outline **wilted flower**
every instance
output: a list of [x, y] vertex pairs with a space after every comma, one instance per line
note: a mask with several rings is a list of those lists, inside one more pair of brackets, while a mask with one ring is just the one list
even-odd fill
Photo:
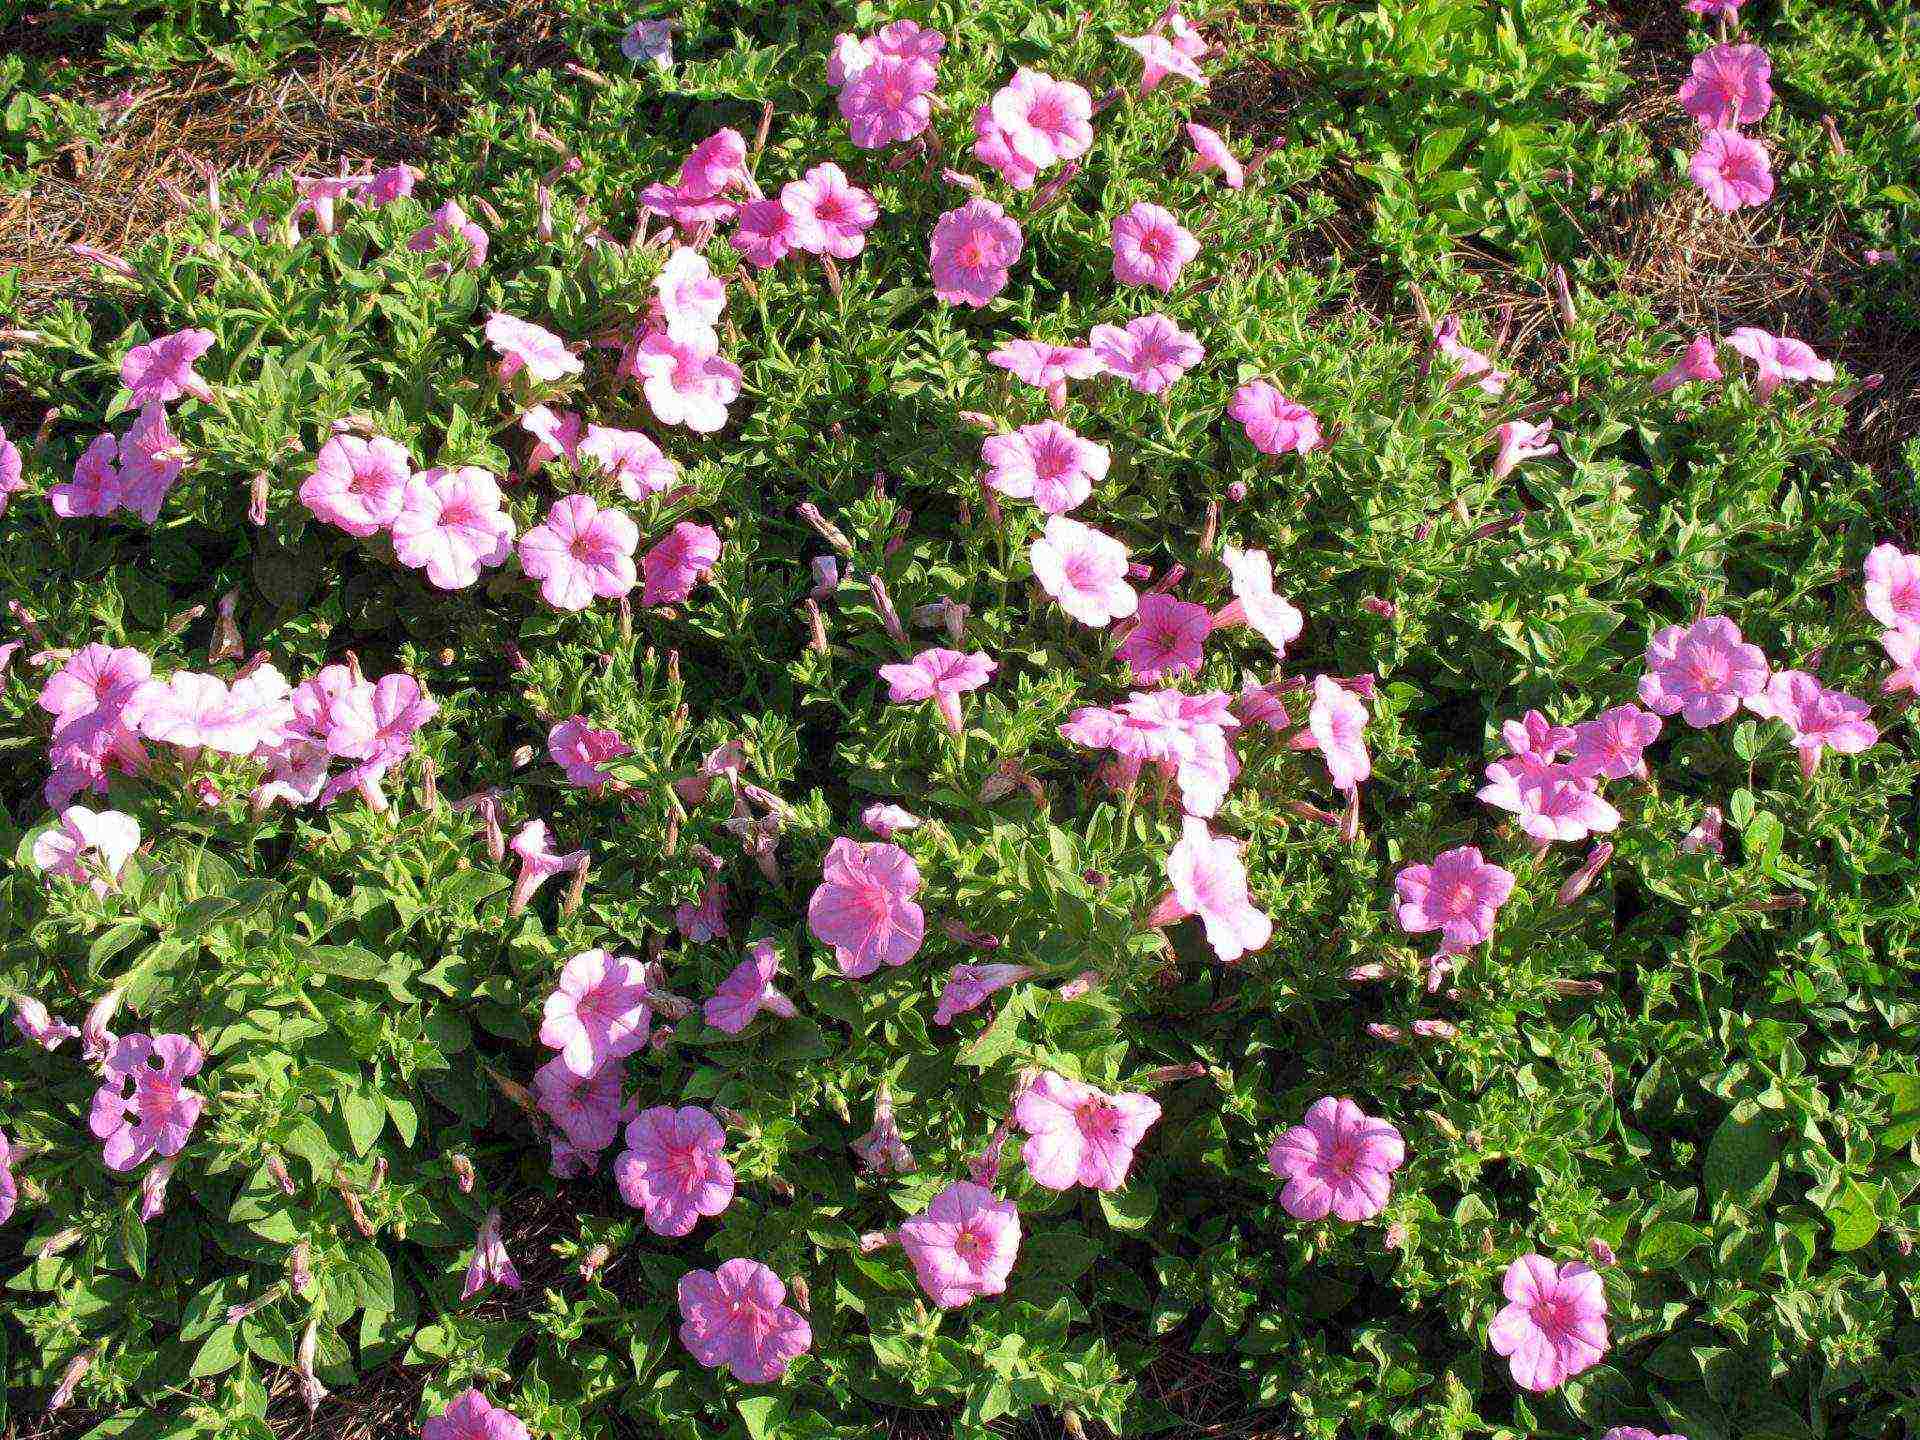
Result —
[[503, 1238], [501, 1212], [496, 1208], [488, 1211], [478, 1232], [474, 1251], [467, 1269], [461, 1299], [468, 1300], [493, 1283], [498, 1283], [517, 1291], [521, 1285], [520, 1277], [506, 1249]]
[[1543, 1255], [1529, 1254], [1516, 1259], [1506, 1271], [1502, 1290], [1508, 1302], [1489, 1326], [1489, 1339], [1495, 1352], [1508, 1357], [1514, 1382], [1529, 1391], [1547, 1392], [1601, 1361], [1608, 1347], [1606, 1298], [1599, 1274], [1581, 1261], [1556, 1266]]
[[150, 1222], [163, 1213], [168, 1186], [177, 1162], [177, 1157], [167, 1156], [155, 1160], [143, 1174], [140, 1186], [141, 1201], [139, 1211], [142, 1222]]
[[1021, 1235], [1017, 1205], [997, 1198], [985, 1186], [958, 1180], [942, 1190], [922, 1213], [903, 1223], [898, 1235], [925, 1293], [942, 1309], [957, 1308], [978, 1297], [1003, 1293], [1017, 1256]]
[[1133, 50], [1141, 57], [1143, 68], [1140, 84], [1140, 93], [1150, 93], [1170, 75], [1176, 75], [1204, 89], [1209, 81], [1194, 59], [1178, 47], [1174, 41], [1163, 35], [1151, 34], [1136, 36], [1118, 36], [1120, 43]]
[[1488, 396], [1498, 397], [1503, 395], [1510, 375], [1496, 368], [1486, 354], [1466, 344], [1460, 339], [1461, 323], [1456, 316], [1448, 314], [1435, 326], [1433, 344], [1436, 351], [1454, 363], [1453, 384], [1471, 381]]
[[79, 1030], [72, 1025], [54, 1018], [42, 1002], [24, 994], [14, 996], [15, 1025], [26, 1039], [48, 1051], [57, 1050], [62, 1043], [79, 1035]]
[[1161, 1106], [1148, 1095], [1136, 1093], [1110, 1094], [1052, 1072], [1044, 1072], [1021, 1092], [1014, 1109], [1014, 1119], [1027, 1136], [1021, 1152], [1032, 1180], [1046, 1189], [1063, 1190], [1077, 1184], [1104, 1191], [1118, 1190], [1125, 1182], [1136, 1149], [1148, 1129], [1160, 1118]]
[[805, 1318], [784, 1303], [786, 1288], [770, 1268], [753, 1260], [738, 1257], [719, 1266], [715, 1271], [692, 1270], [679, 1281], [677, 1296], [682, 1319], [680, 1338], [699, 1363], [710, 1368], [728, 1367], [736, 1379], [749, 1384], [769, 1383], [783, 1376], [792, 1360], [812, 1347], [812, 1332]]
[[12, 1157], [11, 1149], [4, 1132], [0, 1132], [0, 1226], [10, 1219], [16, 1208], [18, 1196], [18, 1186], [11, 1169]]
[[1302, 1123], [1283, 1132], [1268, 1149], [1268, 1163], [1275, 1174], [1288, 1180], [1280, 1196], [1283, 1207], [1296, 1219], [1317, 1221], [1331, 1213], [1342, 1221], [1355, 1222], [1375, 1217], [1383, 1210], [1390, 1192], [1392, 1174], [1406, 1159], [1402, 1135], [1391, 1123], [1365, 1115], [1352, 1100], [1323, 1097], [1309, 1108]]
[[863, 825], [883, 840], [890, 839], [896, 834], [917, 828], [924, 823], [922, 819], [898, 806], [889, 804], [873, 804], [862, 810], [861, 820]]
[[1521, 463], [1528, 459], [1547, 456], [1558, 452], [1559, 446], [1546, 439], [1554, 427], [1551, 419], [1537, 424], [1520, 420], [1503, 423], [1497, 430], [1498, 450], [1493, 470], [1493, 478], [1497, 481], [1506, 478]]
[[954, 968], [939, 998], [933, 1018], [936, 1024], [949, 1025], [961, 1014], [969, 1012], [983, 1003], [992, 995], [1012, 984], [1031, 978], [1038, 973], [1033, 967], [1013, 964], [961, 965]]

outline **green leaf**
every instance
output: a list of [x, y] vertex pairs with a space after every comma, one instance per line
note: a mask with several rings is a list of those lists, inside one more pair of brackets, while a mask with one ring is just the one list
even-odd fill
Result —
[[1891, 1103], [1891, 1112], [1878, 1137], [1882, 1152], [1905, 1148], [1920, 1132], [1920, 1076], [1896, 1074], [1881, 1077], [1880, 1083]]
[[1858, 1249], [1870, 1242], [1879, 1231], [1880, 1225], [1871, 1194], [1849, 1177], [1824, 1212], [1833, 1230], [1831, 1245], [1837, 1251], [1845, 1252]]
[[340, 1113], [345, 1121], [356, 1155], [365, 1155], [378, 1138], [386, 1123], [387, 1111], [382, 1099], [356, 1088], [339, 1096]]
[[1748, 1207], [1759, 1205], [1771, 1196], [1781, 1174], [1778, 1158], [1780, 1143], [1769, 1116], [1751, 1100], [1742, 1100], [1719, 1126], [1708, 1144], [1702, 1175], [1708, 1197], [1715, 1202], [1725, 1201]]
[[776, 1395], [756, 1395], [741, 1399], [737, 1405], [751, 1440], [768, 1440], [777, 1435], [788, 1412], [788, 1403], [784, 1397]]
[[200, 1346], [189, 1372], [191, 1378], [205, 1378], [222, 1374], [238, 1363], [241, 1357], [238, 1341], [239, 1326], [228, 1323], [212, 1331]]
[[1119, 1192], [1100, 1192], [1100, 1205], [1110, 1226], [1116, 1230], [1130, 1232], [1144, 1229], [1151, 1221], [1157, 1209], [1158, 1195], [1154, 1186], [1142, 1179], [1135, 1179]]
[[1635, 1250], [1635, 1260], [1641, 1266], [1651, 1270], [1675, 1265], [1693, 1250], [1706, 1242], [1709, 1237], [1700, 1227], [1681, 1221], [1664, 1218], [1649, 1226], [1641, 1235]]

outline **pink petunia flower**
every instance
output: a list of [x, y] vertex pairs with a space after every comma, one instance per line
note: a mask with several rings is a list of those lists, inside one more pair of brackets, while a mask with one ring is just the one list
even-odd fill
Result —
[[1746, 697], [1746, 707], [1756, 714], [1778, 720], [1790, 729], [1793, 745], [1798, 751], [1803, 775], [1812, 777], [1824, 750], [1832, 749], [1837, 754], [1859, 754], [1878, 742], [1879, 732], [1867, 717], [1871, 710], [1866, 703], [1839, 691], [1824, 688], [1815, 677], [1796, 669], [1775, 672], [1762, 692]]
[[1002, 1294], [1017, 1257], [1021, 1236], [1017, 1205], [996, 1198], [988, 1188], [968, 1181], [955, 1181], [939, 1193], [924, 1211], [901, 1225], [898, 1237], [912, 1264], [919, 1284], [936, 1306], [943, 1309], [959, 1308], [977, 1297]]
[[420, 1440], [529, 1440], [529, 1433], [524, 1424], [509, 1410], [492, 1406], [477, 1388], [469, 1388], [445, 1407], [439, 1415], [425, 1421]]
[[1014, 1107], [1014, 1121], [1027, 1136], [1021, 1150], [1033, 1182], [1047, 1189], [1064, 1190], [1078, 1184], [1110, 1193], [1124, 1184], [1136, 1150], [1148, 1129], [1160, 1118], [1161, 1106], [1148, 1095], [1139, 1093], [1110, 1094], [1050, 1071], [1044, 1072], [1022, 1091]]
[[1691, 12], [1705, 16], [1718, 16], [1737, 21], [1739, 9], [1745, 0], [1686, 0], [1685, 8]]
[[1557, 1267], [1543, 1255], [1529, 1254], [1516, 1259], [1507, 1270], [1502, 1289], [1508, 1303], [1489, 1325], [1489, 1340], [1495, 1353], [1508, 1357], [1513, 1381], [1526, 1390], [1545, 1393], [1600, 1362], [1608, 1348], [1606, 1299], [1600, 1275], [1584, 1263], [1572, 1262]]
[[464, 466], [452, 470], [436, 467], [412, 476], [406, 483], [399, 512], [392, 520], [390, 531], [397, 561], [413, 569], [424, 569], [430, 583], [441, 590], [456, 590], [476, 584], [483, 569], [501, 566], [513, 552], [514, 523], [502, 509], [498, 480], [482, 467]]
[[0, 516], [4, 516], [11, 496], [25, 490], [24, 464], [19, 447], [7, 438], [4, 427], [0, 427]]
[[166, 681], [150, 680], [135, 693], [124, 712], [147, 738], [185, 748], [204, 747], [229, 755], [248, 755], [261, 746], [277, 744], [293, 717], [290, 686], [274, 666], [262, 664], [229, 686], [215, 676], [178, 670]]
[[1017, 379], [1044, 392], [1053, 411], [1057, 414], [1065, 409], [1067, 381], [1090, 378], [1102, 372], [1101, 362], [1094, 351], [1086, 347], [1057, 345], [1037, 340], [1024, 339], [1006, 342], [988, 354], [988, 362], [1011, 373]]
[[1157, 313], [1131, 319], [1124, 327], [1105, 324], [1093, 327], [1088, 344], [1107, 373], [1125, 380], [1137, 392], [1157, 396], [1165, 395], [1174, 383], [1205, 357], [1204, 345], [1166, 316]]
[[1883, 543], [1872, 548], [1864, 563], [1864, 603], [1869, 615], [1892, 630], [1920, 630], [1920, 555], [1903, 552], [1895, 544]]
[[168, 1158], [179, 1153], [186, 1143], [204, 1107], [204, 1097], [184, 1085], [199, 1072], [203, 1062], [202, 1050], [187, 1036], [176, 1034], [120, 1036], [105, 1059], [103, 1084], [94, 1093], [88, 1127], [103, 1143], [103, 1163], [111, 1170], [124, 1173], [155, 1154]]
[[1041, 170], [1016, 150], [1007, 131], [994, 117], [992, 102], [987, 101], [976, 108], [973, 118], [974, 139], [973, 152], [975, 158], [997, 172], [1008, 185], [1018, 191], [1031, 190], [1036, 183]]
[[1887, 631], [1880, 636], [1880, 642], [1887, 659], [1896, 668], [1881, 682], [1884, 693], [1912, 692], [1920, 695], [1920, 627]]
[[0, 1225], [4, 1225], [12, 1216], [16, 1207], [18, 1195], [18, 1186], [11, 1169], [11, 1148], [4, 1133], [0, 1131]]
[[770, 269], [795, 249], [795, 230], [793, 218], [778, 199], [760, 199], [748, 203], [740, 212], [737, 223], [728, 236], [729, 243], [747, 262], [760, 269]]
[[1199, 240], [1183, 227], [1172, 212], [1158, 205], [1141, 202], [1113, 221], [1111, 235], [1113, 277], [1121, 284], [1150, 286], [1163, 293], [1170, 293], [1187, 264], [1199, 255], [1201, 248]]
[[317, 518], [362, 539], [370, 537], [389, 527], [404, 506], [406, 486], [412, 475], [411, 457], [400, 444], [384, 437], [363, 438], [353, 435], [335, 435], [323, 445], [317, 456], [313, 473], [303, 482], [298, 493], [302, 504]]
[[728, 892], [724, 884], [716, 880], [710, 883], [703, 889], [698, 903], [682, 902], [675, 907], [674, 917], [676, 926], [683, 938], [694, 944], [702, 944], [726, 937], [729, 933], [726, 911]]
[[168, 493], [184, 471], [187, 452], [170, 429], [165, 410], [156, 403], [144, 408], [119, 443], [120, 505], [151, 524], [156, 522]]
[[438, 714], [439, 706], [413, 676], [400, 671], [383, 677], [377, 684], [356, 686], [336, 698], [330, 711], [325, 743], [333, 754], [344, 758], [390, 763], [411, 752], [413, 735]]
[[762, 1010], [780, 1018], [791, 1019], [798, 1013], [792, 1001], [774, 987], [780, 966], [777, 953], [769, 943], [761, 940], [750, 947], [749, 956], [731, 971], [704, 1005], [704, 1018], [709, 1025], [727, 1034], [741, 1034]]
[[1128, 582], [1128, 553], [1122, 543], [1062, 514], [1048, 520], [1044, 533], [1032, 544], [1029, 554], [1034, 576], [1046, 593], [1058, 602], [1069, 616], [1095, 629], [1135, 614], [1141, 598]]
[[797, 248], [838, 259], [850, 259], [860, 254], [866, 243], [866, 233], [879, 218], [879, 208], [871, 194], [852, 183], [838, 165], [827, 163], [810, 168], [801, 179], [783, 185], [779, 202], [791, 219], [791, 244]]
[[1620, 779], [1647, 774], [1643, 752], [1660, 734], [1662, 723], [1659, 717], [1632, 704], [1609, 708], [1596, 718], [1574, 727], [1574, 752], [1568, 767], [1576, 776]]
[[194, 369], [194, 362], [212, 348], [216, 338], [210, 330], [191, 328], [165, 335], [130, 349], [120, 364], [120, 378], [137, 407], [168, 404], [186, 394], [209, 403], [215, 398], [211, 385]]
[[[45, 874], [88, 885], [96, 896], [102, 897], [115, 888], [127, 862], [140, 844], [141, 830], [136, 819], [114, 810], [95, 811], [75, 804], [60, 814], [59, 825], [38, 835], [31, 852], [34, 865]], [[91, 864], [82, 863], [88, 854], [99, 858]]]
[[1396, 875], [1397, 919], [1403, 930], [1411, 934], [1439, 930], [1446, 947], [1452, 951], [1465, 951], [1491, 938], [1497, 912], [1510, 896], [1516, 879], [1511, 872], [1485, 861], [1477, 847], [1467, 846], [1441, 852], [1431, 864], [1408, 865]]
[[937, 72], [933, 62], [915, 57], [880, 55], [850, 78], [839, 93], [838, 104], [856, 148], [875, 149], [915, 138], [929, 126]]
[[28, 1041], [50, 1052], [56, 1050], [66, 1041], [77, 1037], [80, 1033], [78, 1028], [55, 1018], [41, 1001], [23, 994], [14, 996], [15, 1026]]
[[1090, 497], [1093, 486], [1106, 477], [1112, 461], [1109, 450], [1056, 421], [1050, 420], [987, 436], [982, 444], [982, 458], [989, 468], [984, 482], [991, 488], [1014, 498], [1029, 499], [1045, 514], [1056, 515], [1071, 511]]
[[1031, 978], [1038, 973], [1032, 966], [1007, 964], [962, 965], [954, 967], [938, 1000], [933, 1018], [936, 1024], [949, 1025], [960, 1015], [976, 1009], [995, 993], [1015, 983]]
[[1505, 479], [1518, 465], [1527, 460], [1557, 453], [1559, 446], [1547, 440], [1554, 423], [1550, 420], [1538, 423], [1514, 419], [1501, 425], [1497, 429], [1498, 451], [1493, 469], [1493, 478], [1497, 481]]
[[1193, 58], [1184, 53], [1166, 35], [1146, 34], [1138, 36], [1118, 36], [1119, 42], [1140, 56], [1143, 66], [1140, 93], [1150, 93], [1171, 75], [1187, 80], [1201, 88], [1207, 87], [1208, 78]]
[[1766, 401], [1784, 381], [1831, 381], [1836, 377], [1832, 364], [1820, 358], [1805, 342], [1789, 337], [1776, 336], [1754, 327], [1739, 327], [1729, 335], [1728, 343], [1757, 366], [1754, 388], [1757, 399]]
[[1149, 593], [1139, 598], [1135, 622], [1115, 652], [1118, 658], [1128, 664], [1136, 680], [1152, 681], [1170, 673], [1197, 673], [1202, 662], [1204, 642], [1214, 620], [1207, 607], [1159, 593]]
[[862, 844], [842, 837], [834, 841], [825, 860], [822, 883], [813, 891], [808, 908], [808, 926], [815, 938], [832, 947], [842, 974], [861, 979], [885, 965], [900, 966], [912, 958], [924, 943], [925, 915], [913, 898], [922, 884], [918, 868], [906, 851], [889, 843]]
[[1324, 436], [1317, 419], [1309, 409], [1289, 399], [1270, 383], [1260, 380], [1238, 387], [1226, 411], [1230, 417], [1241, 422], [1249, 441], [1263, 454], [1278, 455], [1293, 453], [1304, 455], [1324, 445]]
[[1575, 776], [1566, 766], [1530, 767], [1524, 762], [1496, 762], [1485, 771], [1489, 783], [1476, 793], [1480, 801], [1515, 814], [1522, 830], [1537, 842], [1577, 842], [1595, 833], [1608, 833], [1619, 827], [1620, 813], [1599, 794], [1596, 781]]
[[1720, 44], [1693, 57], [1690, 76], [1680, 85], [1677, 96], [1682, 107], [1705, 130], [1736, 127], [1762, 120], [1772, 103], [1770, 59], [1764, 50], [1753, 44]]
[[1644, 1427], [1632, 1426], [1616, 1426], [1611, 1428], [1602, 1436], [1602, 1440], [1687, 1440], [1684, 1436], [1673, 1434], [1657, 1435]]
[[535, 1070], [533, 1091], [542, 1113], [559, 1126], [573, 1150], [596, 1153], [611, 1145], [620, 1132], [622, 1106], [620, 1066], [610, 1062], [586, 1074], [578, 1073], [560, 1055]]
[[988, 684], [998, 664], [983, 653], [968, 654], [938, 647], [922, 651], [911, 662], [879, 666], [879, 677], [888, 682], [890, 701], [897, 704], [933, 701], [949, 731], [961, 735], [963, 727], [959, 695]]
[[1774, 187], [1769, 154], [1763, 145], [1731, 129], [1717, 128], [1705, 131], [1699, 148], [1689, 162], [1689, 176], [1715, 209], [1729, 214], [1745, 206], [1759, 206], [1772, 197]]
[[469, 217], [456, 201], [448, 200], [435, 211], [429, 224], [414, 233], [407, 242], [407, 250], [416, 253], [431, 252], [449, 237], [463, 240], [468, 250], [466, 262], [469, 269], [477, 269], [484, 265], [489, 249], [488, 233]]
[[584, 363], [569, 350], [563, 339], [542, 327], [506, 313], [496, 311], [489, 316], [485, 329], [487, 340], [501, 356], [499, 371], [503, 383], [524, 369], [536, 381], [551, 383], [582, 372]]
[[985, 306], [1008, 285], [1010, 267], [1019, 260], [1024, 245], [1020, 228], [996, 202], [977, 198], [938, 217], [931, 238], [931, 269], [936, 297], [946, 303]]
[[1324, 675], [1315, 678], [1309, 717], [1309, 732], [1327, 764], [1332, 781], [1337, 789], [1351, 791], [1371, 776], [1371, 762], [1363, 739], [1369, 716], [1364, 703], [1336, 681]]
[[588, 426], [577, 448], [578, 458], [596, 465], [610, 479], [615, 480], [626, 499], [637, 501], [662, 493], [680, 480], [681, 468], [644, 433], [593, 424]]
[[745, 139], [738, 131], [728, 127], [719, 130], [697, 144], [682, 162], [679, 177], [681, 187], [691, 198], [704, 199], [718, 195], [731, 188], [747, 186], [750, 178], [747, 170], [748, 148]]
[[712, 354], [718, 347], [717, 326], [726, 305], [726, 290], [723, 282], [713, 275], [706, 257], [696, 250], [683, 246], [675, 248], [655, 279], [656, 307], [671, 340]]
[[873, 804], [862, 810], [861, 822], [871, 832], [883, 839], [891, 839], [894, 835], [920, 827], [924, 822], [921, 818], [896, 805], [888, 804]]
[[528, 474], [534, 474], [549, 461], [563, 458], [570, 463], [576, 462], [583, 431], [583, 421], [577, 413], [566, 411], [555, 411], [544, 404], [529, 409], [520, 417], [519, 425], [537, 440], [530, 452], [527, 465]]
[[1352, 1100], [1327, 1096], [1310, 1105], [1302, 1123], [1283, 1132], [1268, 1149], [1268, 1163], [1275, 1174], [1287, 1181], [1280, 1198], [1282, 1206], [1297, 1220], [1318, 1221], [1330, 1214], [1349, 1224], [1373, 1218], [1383, 1211], [1390, 1193], [1392, 1175], [1405, 1161], [1405, 1146], [1400, 1131], [1389, 1122], [1368, 1116]]
[[717, 193], [704, 195], [696, 194], [683, 185], [658, 182], [645, 186], [640, 195], [641, 205], [649, 212], [663, 215], [683, 233], [688, 234], [722, 223], [737, 215], [743, 207], [741, 201], [729, 195]]
[[696, 584], [711, 573], [723, 550], [719, 535], [710, 527], [683, 520], [675, 525], [666, 537], [649, 549], [641, 559], [644, 576], [643, 606], [654, 607], [682, 602], [690, 596]]
[[466, 1273], [461, 1297], [462, 1301], [469, 1300], [495, 1282], [517, 1292], [521, 1287], [520, 1276], [506, 1248], [502, 1231], [502, 1216], [497, 1208], [488, 1211], [476, 1236], [476, 1243]]
[[591, 793], [600, 793], [610, 778], [603, 766], [607, 762], [632, 753], [631, 748], [615, 731], [594, 728], [584, 716], [575, 715], [550, 727], [547, 740], [550, 758], [564, 770], [568, 783], [585, 788]]
[[1510, 374], [1496, 368], [1488, 355], [1460, 341], [1461, 323], [1456, 315], [1448, 314], [1435, 327], [1433, 344], [1436, 351], [1454, 363], [1453, 383], [1458, 384], [1471, 381], [1486, 394], [1497, 398], [1504, 393]]
[[1770, 669], [1760, 648], [1744, 642], [1737, 627], [1725, 616], [1709, 616], [1684, 627], [1672, 624], [1657, 631], [1649, 641], [1645, 657], [1648, 671], [1637, 683], [1640, 701], [1664, 717], [1679, 714], [1692, 727], [1703, 728], [1731, 718], [1744, 698], [1758, 694], [1766, 685]]
[[129, 647], [112, 647], [96, 642], [77, 651], [45, 684], [38, 698], [39, 706], [54, 718], [56, 731], [97, 712], [117, 716], [151, 676], [151, 661], [142, 651]]
[[812, 1333], [806, 1318], [784, 1303], [786, 1288], [769, 1266], [740, 1257], [723, 1263], [715, 1271], [693, 1270], [679, 1280], [677, 1298], [683, 1320], [680, 1339], [699, 1363], [710, 1368], [727, 1367], [742, 1383], [757, 1384], [780, 1380], [793, 1360], [811, 1348]]
[[719, 1216], [730, 1206], [735, 1190], [734, 1170], [721, 1153], [725, 1143], [725, 1131], [709, 1111], [692, 1105], [675, 1109], [660, 1105], [643, 1111], [625, 1127], [626, 1148], [615, 1163], [614, 1176], [623, 1200], [643, 1213], [649, 1231], [672, 1238], [689, 1234], [702, 1216]]
[[1723, 378], [1723, 372], [1717, 361], [1717, 346], [1711, 335], [1701, 334], [1691, 341], [1678, 360], [1650, 384], [1651, 392], [1655, 394], [1667, 393], [1686, 383], [1697, 381], [1717, 382]]
[[1271, 558], [1262, 550], [1243, 550], [1231, 545], [1224, 547], [1222, 558], [1231, 578], [1234, 599], [1213, 616], [1211, 623], [1213, 630], [1245, 625], [1254, 629], [1273, 647], [1277, 657], [1284, 658], [1287, 646], [1300, 635], [1304, 624], [1302, 612], [1274, 591]]
[[662, 331], [648, 334], [633, 353], [633, 371], [640, 379], [650, 408], [663, 425], [683, 425], [696, 433], [713, 433], [723, 428], [728, 420], [728, 406], [740, 395], [743, 373], [737, 365], [710, 350], [679, 343]]
[[1229, 838], [1213, 836], [1202, 817], [1186, 816], [1182, 823], [1182, 838], [1168, 855], [1166, 866], [1172, 889], [1147, 919], [1153, 928], [1193, 915], [1201, 918], [1207, 939], [1219, 959], [1228, 964], [1264, 947], [1272, 936], [1272, 920], [1251, 903], [1246, 873], [1238, 844]]
[[1010, 82], [995, 93], [990, 102], [991, 116], [1015, 154], [1039, 171], [1086, 154], [1092, 143], [1092, 97], [1083, 87], [1022, 66]]
[[539, 1038], [542, 1044], [560, 1052], [560, 1057], [577, 1076], [590, 1076], [608, 1062], [637, 1052], [647, 1041], [652, 1016], [646, 975], [640, 961], [596, 948], [577, 954], [563, 965], [554, 990], [545, 1003]]
[[71, 480], [51, 487], [48, 493], [48, 501], [55, 514], [63, 519], [108, 515], [121, 506], [126, 491], [117, 462], [119, 443], [111, 433], [102, 433], [91, 441], [75, 466]]
[[636, 525], [624, 512], [613, 508], [603, 509], [588, 495], [576, 494], [555, 501], [542, 524], [528, 531], [519, 541], [518, 552], [522, 569], [529, 577], [541, 581], [541, 594], [548, 604], [560, 610], [576, 611], [586, 609], [596, 598], [615, 599], [629, 593], [638, 578], [633, 559], [639, 536]]
[[589, 863], [589, 855], [585, 849], [564, 853], [556, 850], [551, 832], [545, 822], [536, 820], [527, 822], [513, 837], [508, 846], [518, 860], [519, 870], [509, 901], [509, 914], [522, 914], [541, 886], [557, 874], [577, 872]]
[[1222, 174], [1222, 181], [1230, 190], [1241, 190], [1245, 182], [1244, 166], [1233, 154], [1224, 138], [1216, 131], [1206, 126], [1195, 123], [1186, 123], [1185, 131], [1195, 152], [1189, 168], [1196, 173], [1205, 173], [1216, 170]]

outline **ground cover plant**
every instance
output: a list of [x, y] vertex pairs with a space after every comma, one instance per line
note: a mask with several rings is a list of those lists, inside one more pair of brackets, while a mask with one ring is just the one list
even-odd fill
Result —
[[[1910, 342], [1920, 81], [1903, 7], [1675, 3], [1644, 31], [1575, 0], [1279, 6], [694, 3], [554, 10], [565, 56], [473, 70], [430, 154], [209, 173], [139, 240], [78, 246], [90, 293], [57, 302], [9, 282], [0, 470], [0, 853], [2, 1422], [23, 1436], [813, 1437], [905, 1434], [1880, 1437], [1917, 1424], [1914, 693], [1920, 677]], [[93, 63], [109, 85], [271, 33], [244, 66], [304, 63], [300, 17], [226, 6], [127, 8]], [[408, 16], [358, 7], [333, 18], [376, 42]], [[50, 143], [54, 100], [9, 132]], [[46, 153], [4, 155], [29, 192]]]

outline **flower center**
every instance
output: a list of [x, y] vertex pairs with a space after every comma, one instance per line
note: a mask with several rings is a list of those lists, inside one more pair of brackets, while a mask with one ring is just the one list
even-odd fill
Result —
[[970, 1265], [976, 1266], [985, 1259], [989, 1248], [985, 1237], [970, 1229], [964, 1229], [955, 1238], [954, 1246], [956, 1254]]

